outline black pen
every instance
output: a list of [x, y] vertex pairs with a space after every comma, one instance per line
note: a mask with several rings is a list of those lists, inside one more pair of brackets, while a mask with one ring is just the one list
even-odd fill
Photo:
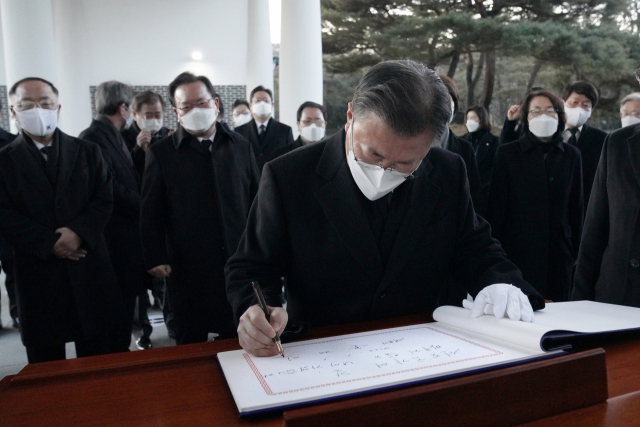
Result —
[[[267, 322], [270, 322], [270, 315], [269, 310], [263, 295], [260, 287], [257, 281], [253, 281], [252, 286], [257, 299], [260, 306], [264, 312]], [[284, 357], [284, 352], [278, 332], [276, 330], [274, 338], [272, 338], [274, 343], [275, 343], [281, 356]]]

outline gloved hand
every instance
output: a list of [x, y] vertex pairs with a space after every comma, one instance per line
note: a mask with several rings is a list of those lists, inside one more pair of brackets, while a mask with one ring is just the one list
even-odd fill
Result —
[[527, 296], [517, 287], [507, 284], [495, 284], [486, 287], [479, 292], [474, 302], [467, 300], [463, 300], [463, 307], [472, 311], [471, 316], [475, 318], [485, 314], [492, 314], [498, 318], [502, 318], [506, 315], [512, 320], [520, 320], [526, 322], [534, 322], [533, 310]]

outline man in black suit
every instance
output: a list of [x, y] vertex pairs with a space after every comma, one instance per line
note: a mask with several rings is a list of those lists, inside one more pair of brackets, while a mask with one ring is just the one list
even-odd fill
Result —
[[132, 86], [116, 81], [109, 81], [99, 85], [96, 91], [95, 98], [97, 115], [89, 127], [78, 136], [82, 139], [94, 142], [100, 146], [112, 178], [114, 205], [111, 217], [105, 229], [105, 235], [112, 263], [115, 269], [122, 296], [125, 309], [120, 315], [120, 322], [112, 334], [111, 343], [113, 352], [124, 352], [129, 351], [136, 298], [144, 290], [146, 272], [142, 252], [142, 244], [139, 231], [140, 205], [140, 191], [141, 179], [137, 172], [128, 148], [120, 132], [133, 124], [133, 110], [131, 103], [134, 93]]
[[113, 193], [110, 175], [98, 146], [69, 136], [56, 129], [60, 109], [57, 90], [51, 83], [39, 78], [27, 78], [15, 83], [8, 93], [13, 103], [11, 111], [22, 128], [21, 135], [0, 153], [0, 232], [15, 249], [16, 279], [21, 332], [29, 363], [65, 359], [65, 342], [74, 341], [78, 357], [109, 353], [108, 334], [114, 324], [114, 314], [120, 311], [121, 297], [103, 233], [113, 207]]
[[224, 266], [227, 260], [235, 251], [246, 224], [246, 219], [258, 185], [259, 174], [249, 142], [236, 133], [227, 131], [216, 120], [219, 100], [211, 83], [206, 77], [184, 72], [169, 85], [170, 99], [178, 118], [180, 125], [174, 134], [148, 147], [142, 189], [141, 225], [146, 265], [150, 274], [156, 277], [167, 277], [167, 287], [176, 325], [176, 341], [180, 344], [208, 341], [208, 333], [218, 333], [222, 338], [236, 335], [231, 307], [226, 300]]
[[624, 127], [609, 134], [606, 138], [593, 185], [590, 201], [587, 208], [583, 235], [579, 251], [573, 286], [572, 300], [589, 300], [613, 304], [640, 307], [640, 124]]
[[293, 135], [291, 127], [279, 122], [272, 118], [273, 108], [273, 95], [271, 90], [262, 86], [258, 86], [252, 90], [250, 102], [253, 119], [250, 122], [233, 129], [251, 143], [257, 164], [260, 171], [261, 171], [265, 163], [275, 158], [274, 153], [277, 149], [294, 142]]
[[317, 142], [324, 138], [326, 126], [326, 112], [323, 106], [314, 102], [308, 101], [301, 104], [297, 111], [297, 123], [299, 135], [297, 139], [292, 144], [288, 144], [275, 150], [273, 157], [276, 158], [289, 152], [308, 144]]
[[135, 94], [131, 102], [131, 106], [133, 113], [133, 121], [130, 127], [121, 129], [121, 133], [128, 148], [136, 168], [140, 176], [143, 176], [145, 161], [145, 153], [148, 146], [170, 135], [171, 130], [163, 126], [164, 122], [165, 102], [162, 96], [152, 91], [144, 91]]
[[591, 115], [598, 102], [598, 91], [592, 84], [586, 81], [576, 81], [566, 87], [563, 93], [563, 98], [565, 102], [565, 112], [567, 119], [566, 127], [562, 134], [563, 141], [578, 148], [581, 154], [582, 162], [583, 185], [585, 206], [588, 202], [603, 146], [607, 133], [601, 130], [585, 124]]
[[[270, 338], [283, 331], [288, 321], [316, 326], [368, 320], [430, 311], [437, 307], [440, 290], [452, 276], [476, 297], [471, 315], [478, 316], [485, 312], [530, 321], [533, 316], [532, 307], [544, 307], [543, 298], [523, 280], [517, 268], [507, 260], [499, 244], [491, 238], [489, 225], [473, 211], [464, 164], [460, 157], [440, 148], [431, 148], [431, 144], [445, 133], [451, 114], [451, 102], [444, 84], [432, 70], [411, 61], [389, 61], [375, 65], [363, 76], [349, 105], [345, 129], [325, 140], [296, 150], [265, 165], [259, 190], [237, 252], [226, 265], [227, 293], [238, 322], [239, 342], [247, 352], [261, 357], [278, 353]], [[253, 279], [260, 283], [267, 303], [272, 307], [271, 322], [267, 322], [255, 299], [251, 285]], [[287, 277], [286, 296], [287, 310], [281, 309], [282, 277]], [[504, 283], [517, 285], [529, 294], [531, 301], [516, 287]]]
[[[14, 260], [14, 255], [13, 250], [7, 241], [0, 236], [0, 271], [5, 271], [5, 285], [9, 299], [10, 315], [12, 319], [12, 325], [14, 328], [18, 328], [18, 317], [17, 302], [15, 294], [15, 283]], [[0, 129], [0, 150], [17, 138], [17, 135], [12, 134], [1, 128]], [[0, 322], [0, 330], [4, 329]], [[0, 102], [0, 108], [2, 107], [1, 100]], [[2, 117], [1, 112], [0, 117]]]

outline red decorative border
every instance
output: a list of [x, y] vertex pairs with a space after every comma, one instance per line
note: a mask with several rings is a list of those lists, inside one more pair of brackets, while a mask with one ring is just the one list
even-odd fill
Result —
[[[253, 362], [250, 356], [246, 353], [242, 354], [262, 386], [266, 394], [272, 396], [285, 394], [304, 391], [330, 386], [372, 379], [408, 372], [431, 368], [495, 356], [503, 354], [501, 351], [490, 348], [461, 337], [426, 326], [417, 327], [391, 331], [374, 333], [362, 336], [364, 337], [394, 333], [417, 329], [428, 329], [457, 339], [493, 352], [494, 354], [465, 359], [456, 361], [424, 366], [360, 378], [351, 379], [323, 384], [302, 388], [274, 393], [270, 388], [263, 376]], [[354, 338], [351, 336], [339, 338], [330, 339], [319, 342], [307, 343], [304, 342], [286, 346], [289, 348], [312, 345], [344, 340]]]

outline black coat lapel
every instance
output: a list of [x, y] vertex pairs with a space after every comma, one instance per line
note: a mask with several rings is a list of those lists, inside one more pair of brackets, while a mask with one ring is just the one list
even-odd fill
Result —
[[630, 157], [630, 163], [639, 186], [640, 184], [640, 126], [635, 128], [635, 133], [631, 137], [627, 139], [628, 148]]
[[267, 123], [266, 130], [265, 128], [264, 134], [260, 140], [260, 144], [263, 148], [269, 141], [272, 141], [274, 136], [277, 131], [278, 125], [275, 119], [271, 118]]
[[380, 291], [384, 290], [392, 283], [396, 274], [401, 271], [418, 243], [424, 236], [424, 230], [429, 222], [440, 193], [440, 188], [428, 178], [433, 166], [427, 157], [424, 161], [424, 170], [413, 180], [409, 195], [404, 218], [395, 241], [380, 287]]
[[383, 272], [383, 266], [374, 237], [368, 222], [357, 207], [356, 192], [360, 191], [354, 181], [345, 158], [344, 149], [345, 132], [343, 131], [337, 133], [327, 142], [316, 172], [330, 182], [316, 191], [315, 195], [325, 214], [354, 258], [374, 280], [379, 280]]
[[56, 198], [63, 194], [74, 168], [78, 153], [79, 147], [70, 137], [58, 130], [56, 130], [59, 145], [58, 150], [59, 155], [58, 162], [58, 174], [56, 186]]
[[21, 133], [20, 135], [12, 144], [15, 148], [9, 153], [17, 165], [19, 170], [24, 174], [26, 178], [30, 181], [48, 197], [53, 200], [55, 196], [54, 190], [45, 173], [44, 167], [41, 161], [32, 153], [27, 145], [32, 142], [26, 141]]

